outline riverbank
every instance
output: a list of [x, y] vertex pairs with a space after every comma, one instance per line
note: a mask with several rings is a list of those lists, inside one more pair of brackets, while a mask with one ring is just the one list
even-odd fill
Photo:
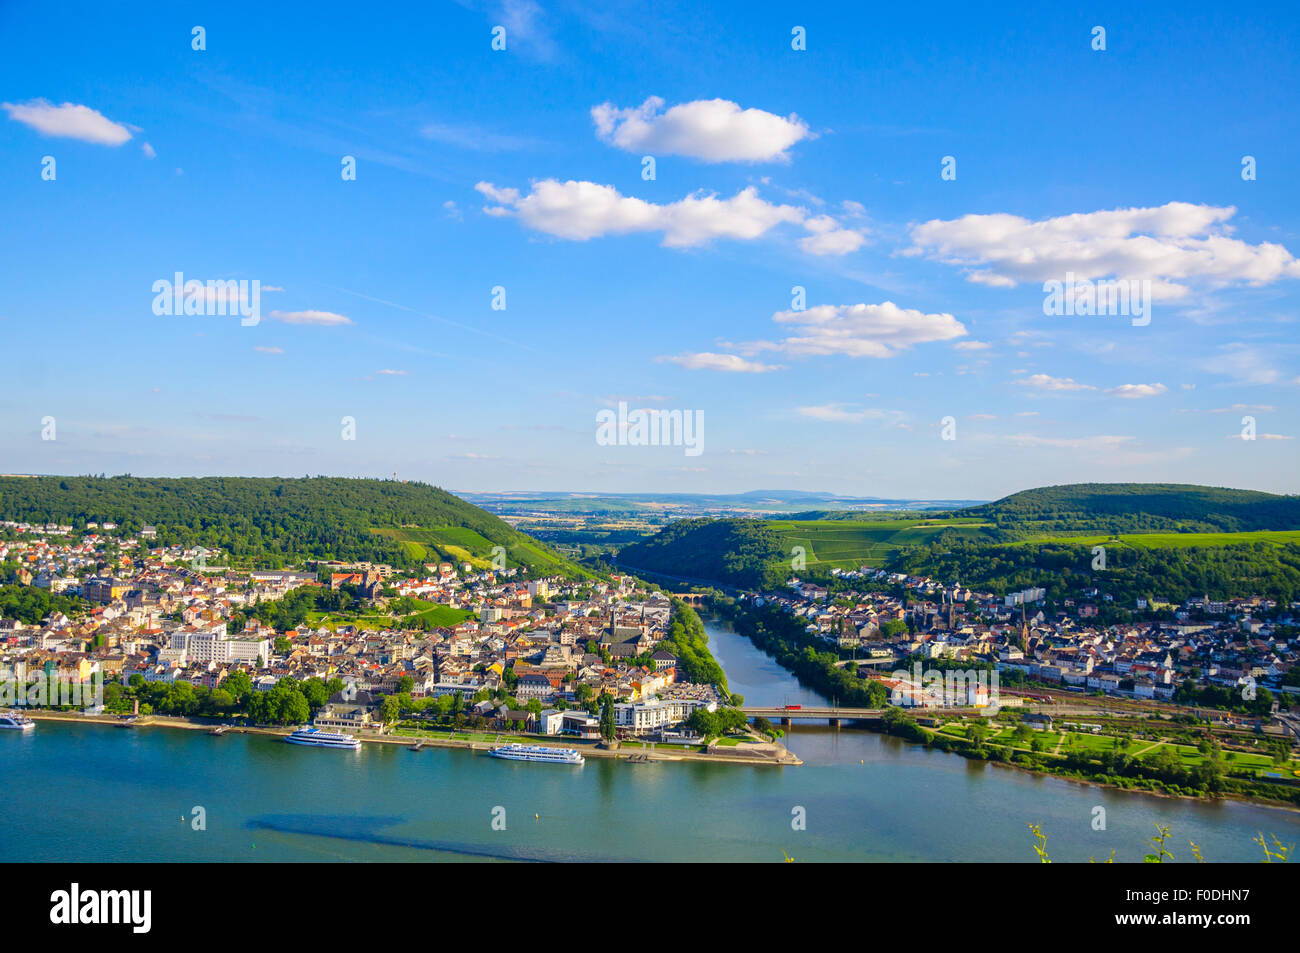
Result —
[[[879, 733], [795, 722], [784, 741], [805, 764], [797, 770], [736, 769], [719, 760], [685, 759], [676, 765], [615, 763], [636, 750], [589, 758], [584, 768], [563, 769], [453, 752], [416, 751], [396, 741], [369, 743], [358, 751], [328, 753], [234, 732], [212, 738], [204, 721], [171, 730], [114, 730], [102, 722], [75, 723], [44, 720], [34, 732], [0, 732], [0, 801], [0, 859], [70, 863], [91, 844], [96, 856], [116, 862], [239, 862], [480, 860], [486, 857], [552, 861], [757, 862], [908, 862], [1037, 861], [1026, 824], [1040, 824], [1055, 862], [1106, 859], [1141, 862], [1157, 826], [1171, 828], [1171, 852], [1189, 862], [1187, 840], [1196, 842], [1208, 862], [1259, 860], [1258, 831], [1292, 844], [1300, 837], [1300, 816], [1240, 803], [1145, 797], [982, 764]], [[743, 636], [706, 622], [715, 657], [725, 670], [732, 688], [757, 704], [823, 704]], [[207, 831], [197, 833], [189, 820], [196, 805], [207, 808]], [[1106, 830], [1088, 824], [1097, 805], [1106, 807]], [[792, 808], [806, 810], [806, 829], [791, 829]], [[509, 828], [491, 825], [499, 815]]]
[[[558, 743], [578, 749], [584, 756], [640, 763], [650, 761], [699, 761], [712, 763], [777, 766], [797, 766], [804, 763], [781, 744], [755, 745], [751, 752], [744, 747], [711, 746], [708, 751], [637, 743], [618, 749], [605, 749], [590, 743], [557, 740], [542, 736], [503, 733], [491, 741], [438, 736], [428, 732], [417, 735], [398, 735], [361, 732], [355, 736], [365, 744], [393, 745], [411, 748], [422, 747], [455, 748], [474, 751], [486, 751], [498, 743], [520, 742], [536, 744]], [[26, 714], [34, 721], [81, 723], [131, 730], [162, 728], [210, 732], [223, 726], [226, 733], [285, 737], [296, 729], [264, 726], [227, 725], [174, 716], [147, 715], [128, 720], [119, 716], [35, 710], [26, 710]]]
[[[969, 743], [959, 738], [950, 737], [919, 724], [906, 710], [900, 709], [898, 719], [888, 719], [880, 733], [961, 757], [970, 762], [996, 764], [1041, 777], [1051, 777], [1068, 782], [1165, 799], [1211, 804], [1229, 801], [1296, 814], [1300, 812], [1295, 785], [1227, 774], [1209, 782], [1180, 763], [1164, 771], [1141, 760], [1129, 759], [1118, 765], [1081, 753], [1036, 752]], [[712, 600], [710, 606], [715, 620], [725, 621], [731, 630], [808, 689], [823, 696], [833, 691], [841, 704], [865, 694], [878, 683], [861, 686], [844, 686], [845, 670], [835, 665], [834, 656], [804, 633], [800, 625], [774, 608], [744, 609], [729, 600]], [[824, 683], [832, 678], [836, 680], [829, 691]]]

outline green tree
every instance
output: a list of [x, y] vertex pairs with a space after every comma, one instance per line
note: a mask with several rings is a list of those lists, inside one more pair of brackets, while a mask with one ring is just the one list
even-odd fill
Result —
[[613, 703], [613, 698], [607, 694], [601, 698], [600, 719], [600, 735], [605, 742], [612, 741], [615, 735], [615, 719]]
[[391, 695], [386, 695], [381, 699], [378, 710], [380, 718], [385, 725], [389, 725], [394, 723], [400, 718], [401, 712], [400, 702], [397, 696]]

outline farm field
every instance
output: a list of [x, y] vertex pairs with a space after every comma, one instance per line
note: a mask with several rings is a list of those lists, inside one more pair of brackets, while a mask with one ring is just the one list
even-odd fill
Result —
[[[795, 546], [803, 546], [809, 568], [855, 568], [861, 564], [878, 565], [903, 546], [929, 544], [941, 533], [948, 531], [973, 542], [990, 541], [984, 531], [991, 523], [964, 519], [848, 520], [770, 520], [765, 524], [779, 534], [783, 551], [788, 554]], [[1147, 549], [1171, 549], [1195, 547], [1213, 548], [1254, 543], [1263, 543], [1279, 546], [1300, 545], [1300, 530], [1277, 531], [1158, 533], [1132, 533], [1119, 535], [1046, 533], [1006, 544], [1010, 546], [1036, 546], [1046, 544], [1087, 546], [1116, 545]]]
[[[492, 568], [493, 543], [475, 530], [463, 527], [404, 528], [372, 528], [371, 532], [399, 542], [411, 558], [423, 562], [447, 561], [457, 564], [468, 562], [477, 570]], [[557, 559], [531, 540], [524, 540], [506, 548], [506, 565], [522, 565], [536, 572], [564, 572], [564, 567]]]
[[[1252, 543], [1266, 543], [1279, 546], [1300, 544], [1300, 531], [1294, 530], [1273, 531], [1157, 533], [1120, 534], [1117, 541], [1123, 545], [1151, 549], [1161, 549], [1199, 547], [1219, 547]], [[1073, 535], [1045, 534], [1013, 545], [1036, 545], [1046, 543], [1087, 546], [1116, 544], [1116, 537], [1108, 535]]]
[[854, 568], [864, 563], [879, 562], [904, 545], [928, 545], [940, 532], [953, 531], [972, 540], [979, 539], [988, 523], [961, 519], [850, 520], [768, 521], [767, 525], [781, 536], [783, 548], [788, 553], [795, 545], [804, 547], [808, 565], [813, 568], [824, 567]]

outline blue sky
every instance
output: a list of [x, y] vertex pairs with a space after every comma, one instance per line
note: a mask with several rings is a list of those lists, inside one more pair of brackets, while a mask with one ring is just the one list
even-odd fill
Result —
[[[468, 0], [378, 16], [357, 5], [0, 4], [0, 247], [5, 384], [0, 390], [0, 469], [4, 472], [391, 476], [430, 481], [454, 490], [739, 491], [763, 487], [900, 497], [987, 498], [1046, 483], [1123, 480], [1204, 483], [1296, 493], [1300, 222], [1297, 15], [1292, 5], [1024, 5], [924, 4], [886, 12], [856, 4], [679, 4], [475, 3]], [[703, 412], [704, 449], [597, 445], [595, 414], [622, 399], [632, 407]], [[260, 281], [262, 318], [155, 315], [153, 285], [179, 271], [188, 279]], [[1155, 290], [1148, 325], [1121, 315], [1044, 315], [1044, 283], [1076, 278], [1147, 280]], [[805, 27], [806, 50], [792, 50], [793, 27]], [[356, 158], [355, 181], [340, 175], [344, 156]], [[1243, 156], [1255, 157], [1256, 178], [1242, 179]], [[354, 418], [356, 440], [341, 439], [343, 417]], [[491, 49], [496, 25], [505, 28], [506, 50]], [[1249, 415], [1257, 439], [1239, 438]]]

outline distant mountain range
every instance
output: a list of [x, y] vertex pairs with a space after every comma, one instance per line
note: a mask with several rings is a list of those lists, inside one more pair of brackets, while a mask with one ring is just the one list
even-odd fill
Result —
[[560, 513], [661, 513], [669, 511], [677, 515], [790, 513], [813, 510], [869, 512], [883, 510], [949, 510], [985, 502], [977, 500], [929, 500], [850, 496], [818, 491], [760, 489], [731, 494], [673, 493], [602, 493], [525, 491], [493, 493], [463, 492], [460, 496], [492, 512], [503, 513], [519, 513], [528, 510], [545, 510]]

